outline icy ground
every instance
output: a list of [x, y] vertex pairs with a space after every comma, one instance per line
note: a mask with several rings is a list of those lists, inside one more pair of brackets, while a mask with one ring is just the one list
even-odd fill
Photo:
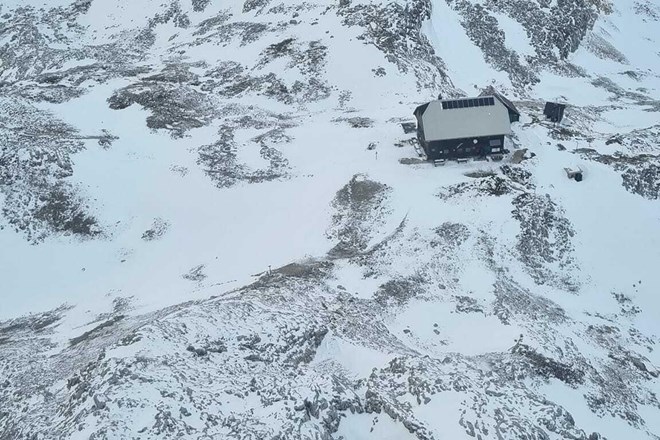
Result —
[[[8, 0], [0, 8], [0, 439], [225, 439], [659, 439], [660, 224], [660, 7], [652, 0], [426, 0], [310, 2], [179, 0]], [[402, 130], [416, 106], [433, 98], [473, 95], [490, 84], [512, 99], [523, 114], [507, 147], [528, 150], [523, 163], [477, 161], [435, 168], [417, 157], [414, 134]], [[545, 100], [567, 102], [566, 120], [556, 127], [541, 117]], [[565, 167], [584, 170], [583, 182], [566, 179]]]

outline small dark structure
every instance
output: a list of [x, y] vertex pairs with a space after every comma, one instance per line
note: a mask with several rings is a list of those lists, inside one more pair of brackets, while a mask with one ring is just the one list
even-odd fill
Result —
[[511, 123], [515, 122], [519, 122], [520, 117], [520, 113], [513, 103], [508, 99], [502, 95], [492, 86], [488, 86], [479, 96], [492, 96], [499, 100], [507, 108], [509, 115], [509, 119]]
[[582, 169], [579, 168], [575, 169], [565, 168], [566, 174], [569, 179], [573, 179], [577, 182], [581, 182], [583, 179], [583, 173]]
[[563, 104], [552, 102], [546, 102], [544, 110], [544, 114], [551, 122], [558, 123], [563, 119], [564, 111], [566, 106]]
[[417, 136], [420, 144], [424, 150], [428, 159], [435, 162], [450, 159], [462, 159], [470, 157], [484, 157], [490, 155], [501, 157], [504, 152], [504, 137], [510, 133], [510, 126], [511, 122], [509, 109], [502, 100], [493, 95], [470, 98], [435, 100], [417, 107], [414, 112], [417, 122]]
[[414, 133], [416, 130], [416, 124], [413, 122], [403, 122], [405, 123], [401, 123], [402, 128], [405, 134], [407, 134]]

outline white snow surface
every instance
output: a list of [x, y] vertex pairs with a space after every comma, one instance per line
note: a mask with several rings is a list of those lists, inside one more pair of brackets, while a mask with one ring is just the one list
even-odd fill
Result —
[[[61, 103], [38, 101], [32, 105], [90, 136], [106, 130], [118, 138], [102, 149], [93, 138], [71, 156], [73, 172], [65, 181], [77, 188], [104, 232], [89, 239], [66, 233], [53, 233], [37, 244], [0, 217], [0, 347], [14, 341], [10, 326], [60, 307], [57, 322], [32, 339], [47, 338], [34, 363], [64, 373], [43, 388], [67, 401], [74, 391], [69, 379], [83, 376], [89, 362], [105, 361], [105, 370], [83, 380], [108, 404], [106, 413], [93, 406], [93, 396], [45, 418], [60, 428], [61, 438], [208, 438], [469, 439], [475, 429], [487, 438], [587, 438], [593, 431], [608, 439], [660, 437], [658, 334], [660, 330], [660, 201], [624, 189], [621, 170], [579, 152], [590, 148], [601, 154], [659, 154], [657, 132], [644, 151], [604, 142], [610, 138], [660, 125], [660, 22], [635, 13], [639, 1], [615, 0], [613, 12], [598, 19], [593, 31], [626, 57], [626, 63], [600, 57], [582, 46], [568, 60], [587, 74], [571, 77], [549, 67], [518, 105], [523, 117], [507, 141], [509, 149], [526, 148], [533, 157], [514, 167], [508, 155], [503, 162], [479, 161], [435, 167], [425, 162], [406, 166], [400, 160], [418, 157], [400, 123], [411, 120], [414, 107], [435, 97], [419, 86], [413, 69], [401, 70], [379, 46], [364, 40], [361, 26], [345, 27], [339, 14], [313, 2], [291, 14], [296, 2], [283, 2], [283, 12], [258, 9], [244, 12], [243, 2], [210, 2], [205, 11], [194, 11], [190, 2], [178, 1], [192, 23], [183, 29], [171, 21], [154, 26], [154, 45], [136, 64], [149, 72], [82, 82], [86, 93]], [[107, 102], [114, 93], [161, 71], [167, 63], [186, 62], [199, 74], [230, 60], [243, 65], [248, 75], [276, 74], [288, 88], [310, 79], [297, 62], [284, 57], [259, 65], [266, 48], [291, 37], [302, 46], [316, 40], [327, 49], [320, 79], [329, 85], [328, 98], [287, 103], [253, 90], [232, 98], [205, 91], [216, 108], [232, 105], [233, 110], [177, 137], [169, 130], [146, 127], [152, 111], [139, 103], [114, 111]], [[219, 186], [200, 161], [199, 147], [215, 143], [232, 116], [284, 115], [290, 121], [285, 142], [267, 142], [287, 160], [286, 173], [278, 178]], [[494, 69], [465, 31], [458, 13], [445, 0], [433, 0], [431, 13], [420, 29], [444, 64], [452, 93], [471, 96], [490, 84], [507, 93], [516, 88], [506, 72]], [[92, 1], [89, 10], [75, 19], [80, 28], [70, 46], [103, 45], [139, 31], [170, 4], [160, 0]], [[515, 366], [518, 337], [535, 352], [584, 371], [584, 382], [570, 382]], [[226, 12], [230, 23], [280, 23], [252, 41], [195, 34], [201, 22]], [[271, 128], [250, 127], [235, 130], [236, 160], [250, 170], [268, 170], [270, 162], [257, 138]], [[355, 182], [378, 182], [383, 199], [353, 219], [350, 209], [340, 203], [338, 193], [356, 176]], [[535, 53], [523, 26], [502, 12], [498, 16], [508, 48], [530, 58]], [[619, 378], [638, 399], [596, 403], [614, 365], [630, 374]], [[343, 408], [331, 437], [320, 437], [324, 410], [319, 395], [331, 400], [334, 394], [359, 405]], [[0, 352], [0, 386], [27, 374], [30, 355]], [[357, 254], [336, 256], [342, 222], [353, 222], [366, 242]], [[566, 120], [558, 127], [542, 121], [542, 105], [545, 99], [569, 102]], [[0, 439], [27, 438], [29, 428], [48, 439], [45, 425], [11, 431], [0, 406]], [[34, 422], [49, 406], [38, 392], [21, 403]], [[211, 352], [205, 364], [185, 348], [223, 341], [227, 351]], [[646, 94], [647, 103], [593, 84], [598, 77], [610, 78], [626, 92]], [[5, 1], [0, 12], [26, 6], [51, 8], [71, 2]], [[98, 339], [76, 345], [72, 341], [120, 314]], [[46, 69], [46, 73], [95, 64], [97, 60], [80, 57]], [[317, 281], [290, 275], [291, 263], [325, 273]], [[507, 193], [483, 195], [493, 174], [506, 179]], [[527, 184], [504, 176], [502, 164], [531, 173]], [[307, 411], [295, 433], [285, 433], [287, 417]], [[502, 302], [501, 289], [522, 292], [522, 304]], [[134, 368], [132, 381], [110, 382], [124, 368]], [[583, 182], [566, 179], [566, 167], [583, 170]], [[494, 380], [512, 365], [510, 388]], [[145, 241], [143, 233], [164, 224], [162, 236]], [[547, 256], [536, 256], [536, 239], [547, 242]], [[284, 351], [295, 350], [297, 364], [289, 370]], [[567, 257], [559, 228], [569, 224]], [[263, 362], [245, 362], [248, 354], [273, 357]], [[525, 229], [541, 217], [548, 229]], [[350, 125], [355, 117], [369, 118], [361, 128]], [[498, 423], [495, 408], [510, 408]], [[540, 429], [548, 436], [517, 437]], [[539, 421], [559, 419], [555, 430]], [[289, 397], [269, 397], [282, 387]], [[319, 344], [307, 346], [323, 328]], [[566, 411], [575, 425], [562, 425]], [[168, 410], [173, 421], [159, 426]], [[562, 128], [578, 134], [559, 138]], [[383, 400], [377, 410], [368, 396]], [[527, 212], [537, 202], [546, 210]], [[401, 283], [392, 295], [388, 283]], [[38, 81], [22, 79], [25, 89]], [[121, 342], [136, 333], [136, 343]], [[484, 407], [482, 419], [473, 405]], [[312, 400], [321, 408], [315, 417]], [[244, 342], [256, 334], [260, 342]]]

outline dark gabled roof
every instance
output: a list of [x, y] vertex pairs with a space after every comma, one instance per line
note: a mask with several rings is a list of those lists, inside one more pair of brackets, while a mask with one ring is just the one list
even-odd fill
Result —
[[426, 103], [424, 104], [419, 106], [414, 110], [413, 115], [417, 116], [421, 116], [425, 111], [429, 104], [430, 103]]
[[520, 113], [513, 103], [505, 97], [498, 92], [494, 87], [488, 85], [482, 92], [479, 96], [495, 96], [499, 100], [512, 112], [520, 116]]
[[555, 110], [553, 109], [559, 108], [563, 109], [567, 106], [565, 104], [554, 102], [546, 102], [544, 109], [544, 113], [550, 111]]

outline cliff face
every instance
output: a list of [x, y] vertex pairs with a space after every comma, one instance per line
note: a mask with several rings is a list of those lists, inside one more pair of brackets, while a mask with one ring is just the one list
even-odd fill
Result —
[[[660, 247], [659, 52], [660, 10], [652, 1], [518, 0], [343, 1], [327, 4], [251, 0], [220, 4], [208, 0], [54, 1], [4, 1], [0, 18], [0, 439], [230, 438], [245, 439], [582, 439], [659, 438], [657, 300]], [[490, 85], [512, 99], [523, 115], [506, 147], [527, 150], [523, 163], [478, 161], [435, 168], [417, 158], [414, 134], [401, 130], [416, 106], [438, 96], [472, 96]], [[566, 119], [556, 126], [541, 115], [546, 99], [567, 102]], [[580, 183], [567, 179], [564, 168], [579, 168], [586, 178]]]

